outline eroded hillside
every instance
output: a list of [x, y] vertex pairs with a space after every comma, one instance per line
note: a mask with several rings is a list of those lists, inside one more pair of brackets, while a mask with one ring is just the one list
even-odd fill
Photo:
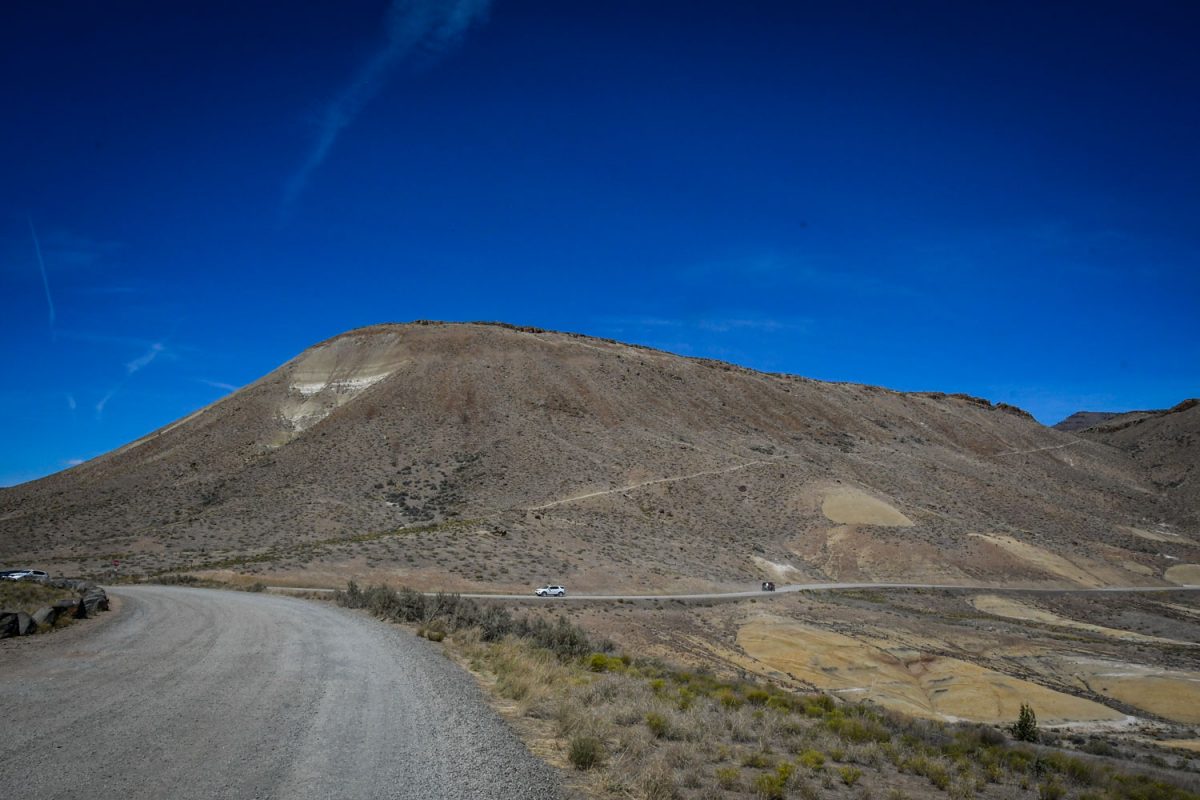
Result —
[[[759, 580], [864, 579], [1045, 585], [1161, 584], [1169, 567], [1200, 562], [1193, 483], [1164, 486], [1159, 467], [1116, 439], [1044, 428], [1019, 410], [964, 396], [911, 393], [777, 375], [586, 337], [499, 325], [430, 323], [368, 327], [325, 341], [224, 400], [110, 454], [40, 481], [0, 491], [0, 558], [17, 562], [35, 558], [62, 571], [96, 571], [114, 557], [136, 571], [189, 570], [253, 574], [291, 583], [337, 584], [349, 577], [452, 589], [521, 589], [546, 579], [597, 590], [724, 588]], [[1195, 428], [1195, 410], [1170, 422]]]

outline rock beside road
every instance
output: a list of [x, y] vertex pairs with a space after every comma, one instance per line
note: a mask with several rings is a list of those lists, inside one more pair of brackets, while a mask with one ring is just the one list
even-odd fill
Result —
[[44, 585], [56, 588], [72, 589], [80, 594], [78, 598], [65, 598], [40, 608], [33, 614], [15, 610], [0, 610], [0, 639], [28, 635], [50, 628], [62, 617], [81, 619], [93, 616], [109, 609], [109, 600], [104, 589], [92, 582], [72, 579], [48, 580]]

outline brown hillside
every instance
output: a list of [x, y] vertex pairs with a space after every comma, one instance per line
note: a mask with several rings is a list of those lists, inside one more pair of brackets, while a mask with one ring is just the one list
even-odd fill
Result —
[[1169, 498], [1177, 507], [1175, 515], [1194, 527], [1200, 521], [1200, 403], [1198, 399], [1189, 399], [1168, 410], [1122, 414], [1094, 425], [1080, 433], [1088, 438], [1124, 451], [1144, 470], [1157, 490]]
[[[584, 337], [500, 325], [428, 323], [366, 327], [318, 344], [246, 388], [137, 442], [63, 473], [0, 492], [0, 561], [44, 563], [59, 571], [97, 570], [114, 557], [136, 570], [232, 570], [289, 582], [332, 583], [351, 576], [449, 588], [525, 589], [535, 581], [564, 581], [574, 588], [659, 590], [743, 586], [758, 579], [865, 579], [1083, 584], [1156, 584], [1170, 565], [1200, 561], [1196, 527], [1194, 477], [1166, 490], [1157, 468], [1121, 436], [1083, 438], [1043, 427], [1018, 410], [974, 398], [815, 382]], [[1197, 424], [1195, 411], [1177, 414], [1161, 437], [1190, 436]], [[1169, 541], [1147, 539], [1139, 531], [1169, 531]]]
[[1112, 419], [1121, 415], [1121, 412], [1102, 412], [1080, 411], [1074, 413], [1052, 426], [1054, 429], [1066, 432], [1076, 432]]

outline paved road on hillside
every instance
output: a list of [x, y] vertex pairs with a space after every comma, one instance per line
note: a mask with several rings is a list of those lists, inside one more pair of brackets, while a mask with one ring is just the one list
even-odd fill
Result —
[[113, 589], [122, 604], [121, 612], [53, 634], [0, 642], [0, 794], [24, 798], [480, 798], [558, 798], [560, 794], [552, 769], [535, 760], [484, 702], [472, 679], [430, 644], [397, 628], [342, 609], [282, 596], [171, 587], [139, 586]]
[[[1200, 587], [1110, 587], [1088, 588], [1026, 588], [980, 585], [868, 583], [814, 583], [778, 585], [774, 592], [764, 592], [758, 589], [743, 591], [708, 593], [625, 595], [569, 594], [563, 598], [549, 598], [551, 600], [606, 600], [647, 601], [660, 600], [701, 601], [769, 597], [782, 594], [809, 591], [855, 590], [894, 590], [936, 589], [971, 591], [985, 591], [991, 593], [1130, 593], [1196, 590]], [[514, 595], [480, 594], [464, 594], [461, 596], [479, 599], [544, 600], [548, 598], [536, 598], [531, 590], [528, 594]]]
[[[582, 594], [568, 593], [566, 597], [541, 598], [534, 595], [532, 590], [527, 594], [460, 593], [462, 597], [478, 599], [528, 601], [541, 602], [581, 601], [708, 601], [753, 598], [768, 598], [780, 594], [810, 591], [863, 590], [914, 590], [927, 589], [998, 593], [1042, 593], [1051, 594], [1074, 593], [1150, 593], [1199, 591], [1200, 586], [1167, 586], [1068, 588], [1019, 587], [978, 584], [973, 585], [949, 584], [844, 582], [831, 583], [779, 584], [774, 592], [755, 590], [701, 593], [621, 594]], [[332, 588], [268, 587], [271, 592], [330, 593], [338, 590]]]

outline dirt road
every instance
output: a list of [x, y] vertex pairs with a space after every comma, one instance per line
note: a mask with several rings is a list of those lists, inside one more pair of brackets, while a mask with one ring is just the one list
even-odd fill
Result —
[[392, 626], [335, 607], [282, 596], [143, 585], [112, 590], [123, 606], [114, 618], [96, 620], [94, 630], [76, 630], [0, 643], [0, 787], [22, 798], [101, 797], [146, 798], [554, 798], [561, 796], [552, 770], [534, 759], [485, 703], [473, 680], [430, 644]]

